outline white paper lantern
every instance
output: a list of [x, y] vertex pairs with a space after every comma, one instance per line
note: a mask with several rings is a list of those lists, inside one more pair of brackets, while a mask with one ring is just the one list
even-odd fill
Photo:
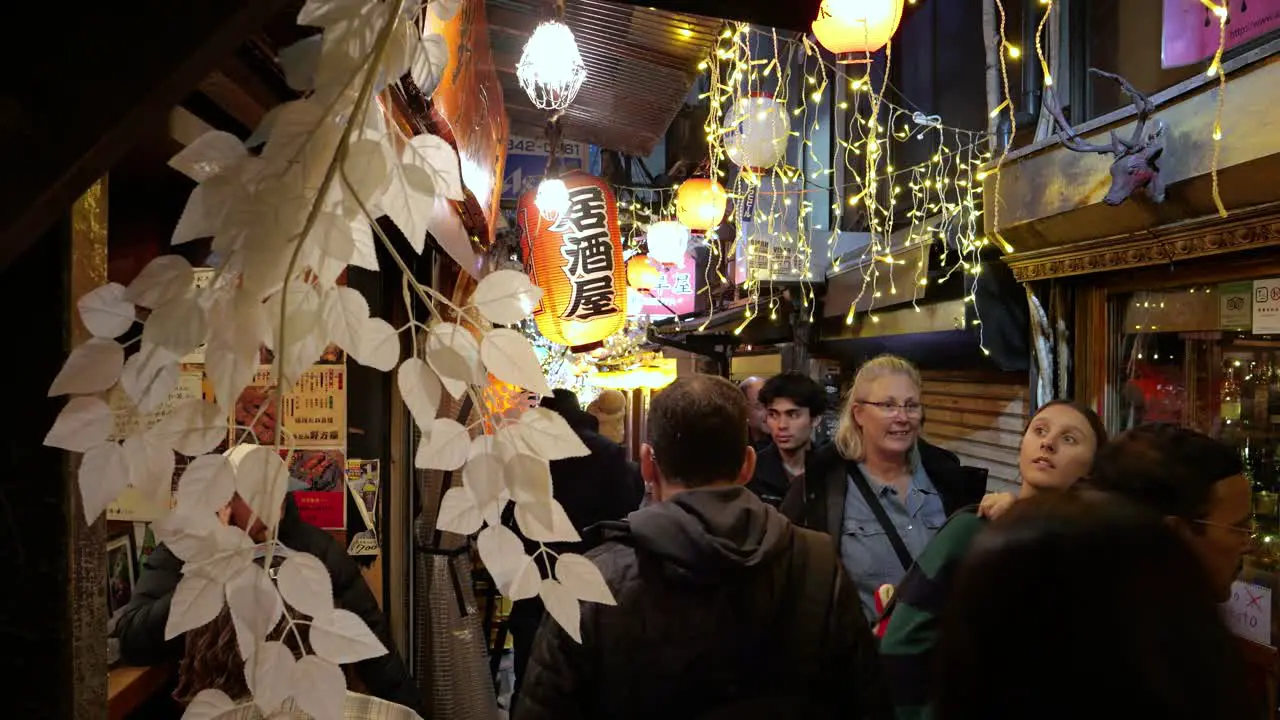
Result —
[[784, 158], [791, 128], [788, 114], [784, 105], [769, 95], [758, 94], [753, 96], [740, 98], [726, 112], [723, 125], [728, 131], [724, 136], [724, 146], [729, 159], [743, 168], [764, 169], [776, 165]]
[[661, 263], [669, 265], [679, 264], [688, 250], [690, 235], [690, 229], [676, 221], [660, 221], [650, 224], [647, 236], [648, 254], [655, 260]]
[[562, 110], [572, 103], [586, 77], [586, 69], [572, 32], [568, 26], [558, 21], [550, 21], [539, 24], [525, 46], [516, 70], [517, 78], [522, 88], [537, 107], [548, 110]]
[[548, 178], [541, 181], [537, 189], [535, 197], [535, 203], [542, 217], [549, 222], [553, 222], [557, 220], [568, 212], [570, 203], [569, 192], [563, 180], [556, 178]]

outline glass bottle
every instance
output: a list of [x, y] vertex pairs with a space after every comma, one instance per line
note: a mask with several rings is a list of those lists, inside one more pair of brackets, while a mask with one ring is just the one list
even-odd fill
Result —
[[1241, 417], [1241, 403], [1240, 388], [1235, 376], [1235, 366], [1228, 366], [1220, 391], [1220, 415], [1227, 425], [1237, 424]]

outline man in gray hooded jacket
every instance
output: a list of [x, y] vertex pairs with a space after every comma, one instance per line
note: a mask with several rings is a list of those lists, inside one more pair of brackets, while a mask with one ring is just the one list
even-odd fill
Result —
[[580, 644], [548, 617], [536, 641], [515, 720], [599, 718], [891, 718], [892, 712], [877, 664], [874, 641], [862, 613], [858, 596], [825, 536], [796, 527], [742, 486], [752, 477], [756, 456], [747, 443], [747, 405], [741, 391], [720, 377], [697, 375], [679, 378], [654, 398], [649, 415], [650, 442], [642, 447], [641, 469], [657, 503], [632, 513], [626, 521], [602, 523], [593, 529], [603, 543], [590, 553], [617, 600], [617, 606], [583, 604]]

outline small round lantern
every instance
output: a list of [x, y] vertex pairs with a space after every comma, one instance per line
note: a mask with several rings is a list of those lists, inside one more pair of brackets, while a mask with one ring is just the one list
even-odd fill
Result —
[[727, 209], [728, 195], [724, 188], [715, 180], [708, 178], [694, 178], [685, 181], [679, 188], [677, 194], [677, 216], [681, 224], [693, 231], [704, 232], [717, 227], [723, 218]]
[[784, 158], [791, 129], [789, 116], [784, 105], [767, 94], [756, 94], [749, 97], [739, 98], [725, 114], [723, 125], [727, 130], [723, 142], [726, 153], [733, 162], [741, 167], [756, 170], [762, 170], [776, 165]]
[[547, 178], [540, 182], [536, 191], [535, 204], [542, 218], [553, 223], [568, 211], [570, 203], [569, 191], [563, 180], [556, 178]]
[[817, 17], [811, 27], [819, 43], [836, 55], [837, 61], [844, 64], [869, 62], [871, 55], [886, 45], [897, 30], [903, 14], [904, 0], [822, 0]]
[[648, 253], [651, 258], [665, 265], [671, 265], [680, 264], [688, 250], [690, 235], [689, 228], [679, 222], [673, 221], [659, 221], [651, 224], [647, 234]]
[[631, 288], [642, 291], [651, 289], [657, 286], [661, 272], [659, 265], [655, 260], [644, 254], [639, 254], [630, 258], [626, 265], [628, 284]]

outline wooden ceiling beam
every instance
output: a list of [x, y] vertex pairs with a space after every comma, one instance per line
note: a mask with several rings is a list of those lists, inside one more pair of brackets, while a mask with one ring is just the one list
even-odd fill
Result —
[[22, 254], [50, 224], [129, 150], [147, 128], [164, 121], [169, 112], [240, 45], [286, 4], [284, 0], [141, 0], [129, 13], [121, 13], [113, 4], [89, 4], [69, 14], [59, 4], [8, 4], [0, 14], [6, 27], [57, 28], [57, 32], [40, 33], [40, 52], [34, 54], [20, 42], [0, 46], [0, 62], [15, 69], [0, 92], [0, 184], [7, 191], [0, 195], [0, 269]]

